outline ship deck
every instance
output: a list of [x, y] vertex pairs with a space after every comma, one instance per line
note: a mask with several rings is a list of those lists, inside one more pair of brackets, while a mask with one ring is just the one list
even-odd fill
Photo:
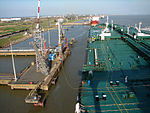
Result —
[[[149, 59], [146, 59], [140, 54], [124, 40], [120, 39], [115, 39], [115, 35], [114, 34], [113, 38], [106, 38], [108, 39], [102, 41], [98, 40], [88, 44], [87, 55], [87, 61], [86, 65], [90, 66], [94, 66], [95, 65], [97, 61], [102, 62], [104, 62], [104, 69], [100, 71], [93, 70], [93, 74], [91, 75], [88, 73], [83, 73], [82, 78], [82, 84], [79, 91], [80, 100], [82, 105], [82, 112], [95, 113], [104, 112], [108, 112], [119, 113], [117, 112], [126, 113], [144, 113], [149, 112], [150, 108], [149, 109], [150, 101], [150, 65], [148, 62]], [[115, 32], [116, 36], [121, 38], [121, 33], [120, 36], [119, 37], [117, 32], [117, 31], [113, 31], [111, 32]], [[150, 43], [149, 39], [145, 40], [143, 40], [143, 42]], [[95, 48], [97, 52], [97, 59], [95, 59]], [[99, 96], [99, 100], [97, 101], [95, 96]], [[101, 96], [106, 95], [106, 100]], [[110, 85], [110, 81], [113, 81], [113, 85]], [[119, 85], [116, 85], [116, 81], [119, 81]], [[126, 78], [126, 76], [128, 78], [126, 83], [125, 79]], [[94, 67], [97, 69], [98, 65]], [[89, 68], [92, 69], [94, 68]]]

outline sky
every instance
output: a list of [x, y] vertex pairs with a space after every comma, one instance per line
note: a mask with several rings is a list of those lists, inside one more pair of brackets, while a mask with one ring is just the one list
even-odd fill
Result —
[[[150, 0], [41, 0], [41, 6], [40, 15], [43, 16], [61, 15], [72, 14], [99, 14], [118, 15], [150, 15]], [[0, 17], [21, 17], [36, 16], [37, 14], [37, 6], [38, 0], [0, 0]]]

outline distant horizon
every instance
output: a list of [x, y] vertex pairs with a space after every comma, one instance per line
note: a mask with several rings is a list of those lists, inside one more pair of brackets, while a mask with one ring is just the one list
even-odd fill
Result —
[[[125, 15], [121, 14], [123, 15], [119, 14], [96, 14], [98, 15], [111, 16], [150, 16], [150, 14], [137, 14], [139, 15], [135, 14], [123, 14]], [[1, 18], [28, 18], [35, 17], [35, 18], [38, 16], [19, 16], [21, 17], [17, 16], [14, 16], [10, 17], [0, 17]], [[72, 14], [68, 14], [64, 15], [40, 15], [40, 17], [44, 17], [53, 16], [51, 17], [58, 16], [65, 16], [70, 15]], [[93, 15], [94, 17], [94, 14], [81, 14], [83, 15], [74, 14], [79, 16], [88, 15]], [[95, 16], [96, 16], [96, 15], [95, 14]]]
[[[40, 15], [43, 16], [53, 16], [58, 15], [58, 16], [62, 15], [73, 14], [77, 14], [81, 15], [85, 14], [97, 14], [116, 15], [150, 15], [150, 10], [149, 3], [150, 5], [150, 0], [41, 0]], [[37, 15], [37, 12], [38, 0], [0, 0], [0, 18], [18, 17], [33, 17]]]

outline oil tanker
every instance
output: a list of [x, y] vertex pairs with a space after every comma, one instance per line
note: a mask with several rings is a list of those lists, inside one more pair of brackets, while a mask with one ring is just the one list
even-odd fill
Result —
[[134, 27], [123, 25], [111, 23], [108, 22], [108, 16], [106, 23], [100, 23], [96, 21], [91, 20], [91, 27], [89, 30], [89, 37], [87, 42], [88, 44], [87, 48], [85, 49], [86, 53], [86, 62], [82, 68], [82, 78], [77, 98], [77, 102], [75, 106], [75, 112], [78, 113], [119, 113], [119, 112], [124, 113], [148, 113], [150, 109], [149, 107], [150, 103], [150, 35], [146, 34], [141, 31], [141, 22], [139, 23], [139, 27]]

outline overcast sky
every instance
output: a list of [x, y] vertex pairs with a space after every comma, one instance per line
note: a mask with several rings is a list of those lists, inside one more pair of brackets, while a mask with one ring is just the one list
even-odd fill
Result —
[[[146, 14], [150, 15], [150, 0], [41, 0], [41, 8], [40, 15], [62, 15], [74, 13], [75, 14], [102, 14], [121, 15], [137, 15]], [[36, 16], [38, 0], [0, 0], [0, 17], [17, 17], [32, 16]]]

